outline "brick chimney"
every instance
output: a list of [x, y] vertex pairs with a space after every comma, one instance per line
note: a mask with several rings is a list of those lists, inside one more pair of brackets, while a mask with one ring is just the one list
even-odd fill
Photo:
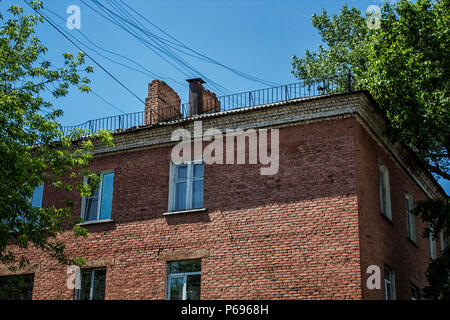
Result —
[[215, 93], [203, 88], [202, 97], [203, 102], [202, 111], [204, 113], [208, 113], [219, 112], [220, 110], [220, 102], [217, 97]]
[[148, 96], [145, 101], [145, 124], [148, 125], [183, 117], [180, 111], [181, 100], [175, 91], [163, 81], [159, 80], [153, 80], [148, 86]]
[[216, 96], [216, 94], [204, 88], [203, 84], [206, 82], [200, 78], [194, 78], [186, 80], [189, 84], [189, 103], [188, 116], [198, 115], [199, 114], [220, 111], [220, 103]]

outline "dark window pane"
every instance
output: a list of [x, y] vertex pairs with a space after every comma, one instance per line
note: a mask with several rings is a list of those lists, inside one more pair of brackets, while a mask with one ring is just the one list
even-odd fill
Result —
[[95, 270], [89, 269], [87, 270], [82, 270], [81, 275], [81, 289], [75, 292], [75, 299], [80, 300], [104, 300], [105, 292], [106, 269], [99, 269]]
[[186, 299], [189, 300], [200, 300], [200, 291], [201, 275], [199, 274], [197, 275], [189, 275], [187, 276], [187, 280]]
[[92, 196], [86, 199], [85, 208], [85, 217], [84, 217], [86, 221], [97, 220], [98, 204], [98, 200], [99, 190], [97, 187], [96, 189], [92, 191]]
[[386, 299], [389, 300], [393, 300], [393, 275], [391, 270], [385, 267], [384, 269], [385, 289]]
[[410, 239], [412, 238], [411, 219], [409, 208], [409, 199], [405, 197], [406, 214], [407, 222], [407, 228], [408, 236]]
[[106, 270], [102, 269], [103, 270], [95, 270], [94, 273], [94, 284], [92, 300], [104, 300], [105, 294], [106, 271]]
[[190, 260], [180, 261], [170, 262], [169, 267], [169, 273], [171, 274], [175, 273], [196, 272], [200, 272], [201, 270], [201, 260], [199, 259], [197, 260]]
[[390, 283], [386, 282], [385, 286], [386, 285], [385, 291], [386, 289], [386, 299], [388, 300], [392, 300], [392, 289]]
[[390, 270], [386, 268], [384, 270], [384, 276], [385, 280], [390, 281], [391, 279], [391, 277]]
[[32, 296], [34, 280], [34, 274], [29, 274], [27, 275], [20, 275], [8, 276], [0, 277], [0, 300], [31, 300]]
[[380, 186], [380, 209], [383, 214], [386, 214], [386, 191], [384, 181], [384, 172], [380, 170], [379, 172], [380, 182], [379, 180]]
[[81, 287], [78, 293], [76, 298], [79, 300], [90, 300], [90, 294], [92, 275], [92, 270], [83, 270], [81, 273]]
[[85, 220], [88, 221], [97, 220], [98, 201], [98, 199], [96, 198], [90, 198], [86, 200], [86, 213]]
[[410, 210], [409, 207], [409, 199], [405, 197], [405, 206], [407, 214], [408, 214]]
[[176, 278], [170, 278], [170, 295], [169, 299], [172, 300], [182, 300], [183, 284], [184, 282], [183, 277], [178, 277]]
[[412, 300], [418, 300], [420, 299], [419, 294], [419, 290], [416, 286], [412, 285], [411, 286], [411, 296]]

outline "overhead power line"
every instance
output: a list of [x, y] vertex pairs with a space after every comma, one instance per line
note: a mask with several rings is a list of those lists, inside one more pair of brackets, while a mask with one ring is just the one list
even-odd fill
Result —
[[147, 41], [140, 36], [137, 35], [133, 33], [122, 25], [116, 21], [104, 15], [96, 9], [89, 5], [89, 4], [82, 0], [79, 0], [93, 11], [101, 16], [105, 19], [111, 22], [117, 26], [133, 36], [139, 40], [150, 49], [153, 51], [163, 59], [170, 64], [175, 68], [181, 72], [187, 77], [191, 77], [192, 76], [188, 74], [181, 70], [177, 67], [175, 66], [169, 61], [164, 57], [162, 56], [157, 52], [150, 46], [149, 47], [148, 41]]
[[146, 103], [134, 93], [125, 85], [113, 75], [105, 68], [99, 63], [91, 56], [87, 53], [78, 45], [71, 39], [53, 23], [39, 10], [34, 8], [32, 5], [25, 0], [23, 0], [28, 6], [42, 16], [42, 18], [56, 30], [65, 38], [81, 51], [89, 58], [106, 73], [121, 86], [131, 94], [142, 103], [144, 104]]
[[[139, 69], [117, 61], [109, 57], [104, 55], [95, 49], [91, 47], [82, 41], [73, 36], [72, 37], [73, 39], [105, 59], [111, 62], [122, 66], [129, 69], [151, 77], [155, 79], [169, 80], [174, 82], [181, 86], [186, 87], [187, 85], [169, 77], [163, 77], [149, 70], [145, 67], [136, 61], [128, 57], [116, 52], [105, 49], [100, 46], [90, 39], [80, 30], [76, 29], [77, 32], [93, 46], [94, 46], [100, 50], [115, 56], [119, 57], [132, 63], [139, 67]], [[65, 19], [52, 10], [48, 8], [43, 8], [52, 14], [57, 17], [65, 23]]]
[[[92, 93], [106, 104], [110, 106], [124, 114], [126, 113], [118, 107], [113, 104], [105, 99], [101, 96], [98, 94], [91, 88], [89, 92], [93, 92]], [[49, 62], [47, 61], [41, 57], [40, 58], [41, 62]], [[44, 85], [47, 89], [48, 91], [52, 92], [52, 90], [45, 85]], [[55, 90], [57, 89], [53, 82], [51, 84]], [[53, 65], [50, 63], [49, 61], [50, 65]]]
[[[218, 92], [223, 90], [232, 93], [229, 90], [217, 83], [210, 79], [200, 72], [194, 68], [188, 63], [168, 48], [162, 43], [161, 38], [157, 36], [147, 29], [143, 25], [138, 22], [141, 26], [140, 27], [130, 20], [123, 17], [104, 6], [98, 1], [94, 0], [93, 2], [98, 6], [107, 11], [107, 13], [111, 14], [140, 31], [151, 41], [153, 42], [153, 46], [158, 50], [165, 54], [174, 61], [184, 68], [190, 72], [192, 72], [195, 76], [199, 75], [207, 81], [209, 85], [213, 86]], [[127, 14], [125, 10], [118, 10], [121, 12]]]
[[120, 112], [124, 114], [127, 114], [124, 111], [117, 107], [113, 104], [108, 101], [91, 89], [90, 92], [92, 92], [94, 95], [105, 103], [109, 105]]
[[[180, 51], [193, 57], [195, 57], [208, 62], [213, 63], [222, 67], [240, 76], [249, 80], [272, 86], [275, 85], [279, 85], [279, 84], [267, 81], [253, 76], [246, 73], [233, 68], [227, 66], [214, 59], [202, 54], [191, 48], [187, 46], [159, 27], [129, 5], [125, 2], [123, 0], [119, 0], [122, 4], [128, 8], [137, 15], [143, 19], [151, 25], [174, 41], [180, 46], [194, 53], [199, 56], [191, 55], [185, 52], [180, 50]], [[168, 42], [168, 45], [173, 47], [174, 49], [179, 50], [173, 46], [173, 42]], [[110, 1], [115, 2], [114, 0]]]
[[[88, 54], [84, 52], [84, 50], [73, 41], [62, 31], [55, 25], [50, 18], [46, 17], [43, 13], [36, 9], [32, 6], [25, 0], [23, 0], [28, 6], [42, 16], [43, 19], [48, 23], [55, 29], [65, 38], [80, 50], [96, 64], [111, 77], [129, 92], [141, 102], [145, 105], [145, 102], [142, 100], [115, 77]], [[108, 102], [97, 94], [93, 92], [94, 94], [106, 103], [112, 106], [116, 109], [124, 113], [124, 112], [110, 103]], [[155, 110], [158, 116], [162, 115], [156, 110]]]
[[[101, 16], [133, 36], [140, 41], [151, 50], [187, 77], [195, 77], [200, 76], [203, 78], [218, 92], [225, 95], [231, 93], [231, 91], [216, 83], [194, 68], [181, 58], [163, 45], [157, 36], [156, 38], [149, 30], [142, 28], [101, 4], [97, 1], [93, 0], [92, 3], [100, 9], [93, 8], [90, 4], [83, 0], [81, 0], [82, 3]], [[127, 25], [135, 29], [133, 32]], [[136, 31], [140, 32], [142, 36], [138, 35]], [[171, 61], [162, 55], [166, 55]], [[223, 90], [229, 91], [224, 94]], [[146, 36], [149, 40], [142, 38]], [[104, 11], [104, 14], [98, 10]]]

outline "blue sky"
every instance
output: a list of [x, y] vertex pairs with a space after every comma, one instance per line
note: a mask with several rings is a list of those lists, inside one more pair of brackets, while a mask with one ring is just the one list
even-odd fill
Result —
[[[338, 12], [344, 1], [262, 0], [127, 0], [126, 3], [173, 37], [195, 50], [228, 66], [273, 83], [284, 84], [298, 81], [291, 74], [291, 55], [302, 55], [307, 48], [314, 49], [320, 42], [320, 38], [311, 24], [311, 16], [325, 8], [331, 13]], [[69, 30], [63, 20], [48, 11], [42, 11], [50, 18], [67, 34], [75, 37], [102, 54], [119, 62], [139, 68], [128, 61], [100, 50], [82, 36], [84, 35], [97, 46], [133, 59], [160, 78], [173, 78], [165, 81], [178, 92], [182, 100], [186, 102], [188, 95], [186, 78], [200, 76], [194, 73], [186, 75], [174, 68], [131, 35], [105, 19], [85, 5], [81, 0], [46, 0], [44, 5], [65, 20], [70, 14], [65, 13], [69, 5], [79, 5], [81, 12], [81, 30]], [[54, 103], [64, 111], [63, 125], [73, 125], [92, 119], [122, 113], [93, 94], [82, 94], [72, 91], [68, 96]], [[88, 58], [86, 63], [94, 67], [95, 73], [90, 77], [93, 91], [122, 111], [129, 113], [143, 110], [142, 103], [118, 84]], [[242, 78], [216, 65], [211, 64], [179, 54], [199, 72], [234, 93], [267, 87], [268, 86]], [[84, 45], [80, 44], [83, 49], [143, 100], [147, 93], [147, 84], [154, 78], [124, 67], [109, 61]], [[49, 50], [47, 57], [52, 62], [62, 61], [61, 52], [78, 52], [77, 48], [68, 41], [49, 25], [45, 23], [38, 27], [37, 34]], [[374, 0], [346, 2], [354, 6], [364, 11], [370, 5], [380, 3]], [[3, 0], [0, 5], [2, 11], [13, 2], [25, 6], [23, 1]], [[141, 20], [150, 31], [160, 36], [168, 37], [147, 23]], [[110, 7], [110, 0], [100, 0], [100, 3]], [[84, 1], [99, 10], [90, 0]]]
[[[295, 0], [127, 0], [126, 4], [176, 39], [196, 51], [214, 59], [225, 65], [272, 83], [285, 84], [298, 81], [290, 74], [292, 55], [303, 56], [305, 49], [315, 49], [320, 42], [318, 34], [311, 24], [312, 15], [325, 9], [330, 13], [337, 13], [344, 3], [364, 11], [371, 5], [381, 6], [381, 1], [375, 0], [317, 0], [313, 1]], [[44, 5], [53, 12], [43, 11], [63, 32], [84, 42], [81, 47], [143, 101], [146, 96], [148, 83], [155, 78], [163, 79], [177, 91], [183, 102], [188, 98], [186, 78], [199, 77], [199, 73], [224, 87], [221, 91], [237, 93], [267, 87], [266, 85], [243, 78], [221, 67], [179, 53], [196, 71], [186, 75], [176, 69], [128, 33], [106, 20], [80, 0], [46, 0]], [[62, 125], [75, 125], [91, 119], [126, 113], [142, 111], [144, 106], [138, 99], [123, 88], [91, 61], [87, 58], [87, 64], [94, 67], [95, 73], [90, 76], [93, 93], [82, 94], [72, 90], [68, 96], [54, 102], [55, 106], [64, 111]], [[49, 50], [46, 58], [54, 63], [61, 62], [61, 52], [78, 52], [76, 48], [48, 24], [38, 26], [37, 35]], [[70, 5], [78, 5], [81, 11], [81, 30], [69, 30], [64, 20], [71, 15], [65, 12]], [[166, 35], [141, 18], [141, 23], [154, 34], [169, 39]], [[24, 1], [2, 0], [0, 4], [1, 13], [14, 2], [25, 7]], [[144, 71], [149, 74], [143, 74], [112, 62], [96, 53], [92, 49], [115, 61]], [[146, 71], [130, 61], [102, 50], [97, 47], [123, 55], [144, 67]], [[119, 0], [100, 0], [100, 3], [112, 9], [111, 4]], [[90, 6], [102, 10], [90, 1], [86, 0]], [[206, 84], [210, 89], [217, 92], [210, 82]], [[444, 188], [450, 193], [450, 182]]]

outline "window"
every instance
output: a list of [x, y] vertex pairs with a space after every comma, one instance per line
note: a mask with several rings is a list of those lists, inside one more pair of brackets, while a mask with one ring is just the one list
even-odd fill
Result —
[[444, 235], [444, 231], [441, 231], [440, 235], [441, 251], [445, 251], [448, 247], [450, 242], [449, 243], [449, 238]]
[[168, 263], [167, 293], [167, 300], [200, 300], [201, 265], [201, 259], [195, 260], [176, 261]]
[[194, 161], [196, 162], [177, 164], [171, 163], [169, 205], [169, 211], [178, 211], [198, 209], [203, 208], [203, 197], [204, 175], [204, 165], [202, 161]]
[[418, 288], [418, 287], [413, 284], [410, 284], [411, 292], [411, 300], [419, 300], [420, 298], [420, 292]]
[[395, 300], [395, 276], [393, 271], [389, 268], [385, 266], [384, 269], [384, 278], [385, 290], [385, 294], [386, 300]]
[[389, 174], [389, 173], [387, 169], [384, 165], [380, 164], [379, 167], [379, 176], [380, 208], [380, 212], [389, 219], [392, 220], [390, 197]]
[[431, 225], [430, 227], [431, 231], [428, 237], [429, 241], [430, 258], [433, 260], [434, 260], [437, 258], [436, 243], [436, 238], [435, 240], [433, 233], [433, 229]]
[[79, 290], [75, 290], [75, 294], [74, 296], [75, 300], [104, 300], [105, 294], [106, 269], [87, 269], [81, 271], [81, 287]]
[[[31, 204], [32, 208], [42, 208], [43, 195], [44, 191], [44, 184], [42, 183], [34, 189], [33, 193], [31, 197], [32, 198], [28, 198], [30, 204]], [[29, 222], [32, 223], [30, 219], [26, 216], [28, 215], [19, 214], [17, 218], [25, 222]], [[33, 222], [35, 225], [39, 224], [39, 220], [35, 220], [37, 221]], [[6, 223], [7, 219], [2, 219], [1, 221]], [[16, 228], [13, 229], [17, 230]]]
[[35, 188], [31, 199], [31, 203], [32, 207], [37, 208], [41, 208], [42, 206], [43, 197], [44, 189], [44, 184], [41, 184]]
[[0, 277], [0, 300], [32, 300], [32, 296], [34, 280], [34, 274], [28, 274], [26, 275], [22, 275], [6, 276]]
[[100, 174], [102, 178], [99, 187], [94, 190], [89, 198], [83, 198], [82, 205], [82, 215], [83, 221], [98, 221], [107, 220], [111, 219], [111, 214], [113, 191], [113, 186], [114, 172], [105, 172]]
[[407, 221], [407, 228], [408, 238], [415, 243], [416, 243], [416, 228], [415, 217], [412, 213], [412, 212], [414, 205], [413, 198], [411, 194], [406, 193], [405, 196], [406, 217]]

